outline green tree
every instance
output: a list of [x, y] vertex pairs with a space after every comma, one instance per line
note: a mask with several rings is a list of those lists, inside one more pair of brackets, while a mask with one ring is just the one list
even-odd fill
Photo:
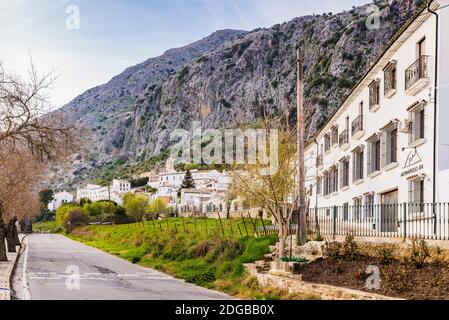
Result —
[[132, 189], [133, 188], [143, 187], [147, 185], [149, 181], [149, 178], [147, 177], [142, 177], [144, 178], [133, 179], [130, 181]]
[[125, 203], [125, 208], [128, 215], [133, 218], [139, 220], [141, 219], [143, 215], [146, 211], [148, 205], [148, 201], [149, 201], [147, 197], [140, 195], [133, 195], [133, 197], [128, 198], [126, 202]]
[[180, 188], [178, 191], [177, 195], [179, 199], [181, 197], [181, 193], [183, 189], [194, 189], [196, 186], [190, 170], [188, 169], [186, 172], [184, 179]]
[[56, 210], [56, 222], [59, 226], [63, 226], [67, 214], [70, 210], [74, 208], [78, 208], [80, 209], [82, 208], [78, 206], [73, 204], [67, 204], [63, 205]]
[[133, 194], [135, 193], [127, 192], [129, 193], [125, 193], [122, 197], [123, 206], [126, 207], [126, 204], [137, 195]]
[[44, 189], [39, 192], [39, 199], [43, 206], [43, 208], [47, 208], [48, 204], [54, 199], [54, 195], [53, 190], [49, 189]]
[[54, 195], [53, 190], [49, 189], [44, 189], [39, 192], [40, 210], [40, 215], [41, 216], [37, 217], [38, 222], [40, 220], [48, 220], [52, 218], [51, 212], [48, 208], [49, 203], [53, 201], [54, 197]]
[[90, 204], [88, 204], [86, 203], [83, 207], [83, 209], [89, 216], [94, 217], [102, 215], [103, 211], [103, 209], [102, 204], [101, 204], [98, 202], [94, 202]]
[[162, 199], [158, 198], [158, 199], [151, 201], [148, 205], [146, 209], [146, 213], [151, 217], [154, 218], [158, 218], [160, 214], [165, 212], [167, 208], [167, 206], [165, 202]]
[[[78, 226], [83, 226], [87, 224], [89, 220], [87, 213], [81, 207], [75, 206], [77, 207], [70, 208], [65, 215], [63, 222], [63, 224], [66, 229], [66, 230], [70, 231], [70, 229], [71, 228]], [[70, 228], [69, 227], [69, 221], [70, 223]]]
[[112, 202], [107, 201], [103, 201], [98, 203], [100, 204], [102, 210], [102, 214], [111, 216], [116, 214], [117, 206]]

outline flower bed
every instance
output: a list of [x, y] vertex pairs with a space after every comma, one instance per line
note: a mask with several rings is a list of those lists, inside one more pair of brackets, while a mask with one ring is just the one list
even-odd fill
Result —
[[[439, 249], [431, 250], [424, 241], [416, 241], [405, 257], [399, 259], [395, 252], [395, 245], [383, 245], [374, 250], [378, 253], [374, 256], [367, 255], [360, 250], [360, 245], [354, 242], [350, 236], [344, 244], [328, 244], [326, 258], [315, 261], [302, 267], [300, 272], [304, 281], [312, 283], [324, 284], [342, 287], [394, 297], [415, 300], [449, 300], [449, 264], [442, 259], [444, 255]], [[365, 282], [370, 275], [367, 269], [370, 265], [380, 268], [380, 290], [369, 290]]]

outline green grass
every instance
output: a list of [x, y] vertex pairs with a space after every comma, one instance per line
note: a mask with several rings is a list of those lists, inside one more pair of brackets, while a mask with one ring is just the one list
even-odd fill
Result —
[[[219, 220], [211, 219], [190, 219], [172, 218], [167, 220], [118, 226], [90, 226], [76, 229], [69, 237], [120, 257], [129, 261], [140, 265], [157, 269], [183, 279], [190, 283], [225, 292], [232, 295], [244, 298], [261, 299], [290, 298], [299, 299], [305, 297], [299, 296], [293, 296], [278, 290], [259, 288], [258, 284], [246, 274], [243, 264], [263, 259], [264, 255], [269, 253], [269, 246], [275, 244], [278, 236], [270, 235], [257, 237], [253, 235], [253, 226], [249, 220], [223, 220], [221, 225]], [[261, 225], [260, 220], [257, 225]]]
[[58, 226], [56, 222], [54, 221], [45, 221], [47, 222], [42, 222], [34, 223], [33, 226], [33, 230], [34, 232], [51, 233], [61, 233], [63, 232], [63, 228]]

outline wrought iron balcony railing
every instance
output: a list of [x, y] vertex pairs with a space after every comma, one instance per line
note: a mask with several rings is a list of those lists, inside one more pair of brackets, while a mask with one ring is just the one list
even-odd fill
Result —
[[363, 131], [363, 117], [364, 116], [360, 115], [354, 120], [353, 119], [352, 126], [352, 134], [353, 136], [357, 133], [361, 131]]
[[339, 145], [340, 147], [344, 145], [345, 144], [349, 143], [349, 133], [348, 129], [344, 130], [339, 136]]
[[423, 55], [414, 62], [410, 67], [406, 69], [405, 74], [405, 89], [408, 90], [414, 86], [419, 80], [428, 78], [428, 76], [429, 56], [425, 56]]

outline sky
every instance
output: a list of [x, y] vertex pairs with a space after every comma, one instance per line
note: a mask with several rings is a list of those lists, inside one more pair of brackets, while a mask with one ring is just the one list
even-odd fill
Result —
[[330, 12], [336, 13], [369, 2], [368, 0], [179, 0], [0, 0], [0, 60], [5, 68], [15, 73], [25, 75], [29, 67], [31, 57], [40, 74], [52, 72], [58, 77], [52, 89], [50, 99], [55, 108], [60, 107], [90, 88], [105, 83], [128, 67], [160, 55], [168, 49], [188, 44], [207, 36], [217, 30], [228, 29], [252, 30], [261, 27], [267, 27], [290, 20], [295, 17], [308, 14]]

